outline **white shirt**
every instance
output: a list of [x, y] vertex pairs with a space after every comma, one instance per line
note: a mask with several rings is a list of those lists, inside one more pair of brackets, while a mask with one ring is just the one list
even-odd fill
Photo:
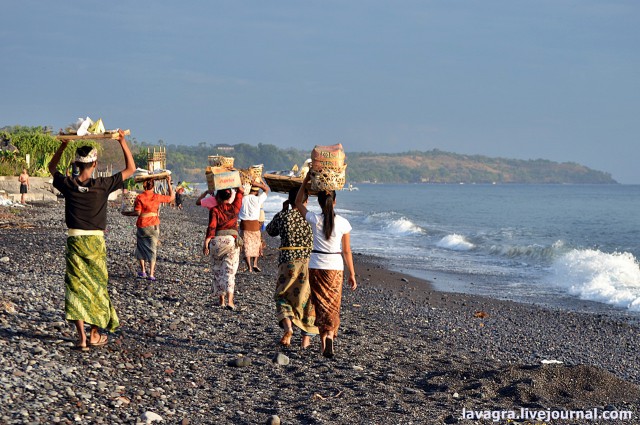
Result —
[[242, 206], [238, 218], [240, 220], [259, 220], [260, 214], [260, 210], [264, 203], [267, 198], [267, 194], [263, 192], [259, 195], [248, 195], [242, 198]]
[[343, 217], [336, 215], [334, 222], [334, 229], [329, 239], [326, 239], [323, 231], [323, 214], [317, 214], [308, 210], [306, 220], [310, 223], [313, 234], [313, 250], [324, 252], [324, 254], [312, 252], [310, 257], [309, 268], [328, 270], [344, 270], [344, 264], [342, 254], [342, 236], [349, 233], [352, 229], [350, 223]]

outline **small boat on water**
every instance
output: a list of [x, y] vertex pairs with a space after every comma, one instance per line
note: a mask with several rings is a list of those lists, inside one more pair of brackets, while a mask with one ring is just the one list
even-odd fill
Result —
[[358, 191], [359, 189], [358, 187], [354, 187], [352, 184], [347, 184], [349, 185], [345, 185], [342, 189], [339, 190], [346, 191]]
[[288, 193], [290, 189], [294, 188], [298, 188], [302, 185], [303, 178], [302, 176], [298, 176], [291, 172], [271, 172], [263, 174], [263, 178], [269, 187], [271, 191], [276, 192], [284, 193]]

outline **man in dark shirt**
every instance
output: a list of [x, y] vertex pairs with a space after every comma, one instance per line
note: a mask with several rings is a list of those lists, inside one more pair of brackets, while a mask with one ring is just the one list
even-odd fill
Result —
[[[126, 141], [124, 132], [119, 130], [119, 140], [125, 159], [125, 169], [109, 177], [92, 178], [97, 166], [97, 150], [88, 145], [76, 149], [75, 163], [79, 170], [79, 176], [65, 176], [56, 169], [68, 142], [63, 141], [50, 162], [48, 168], [53, 177], [53, 184], [65, 197], [65, 221], [68, 228], [68, 235], [66, 247], [65, 299], [65, 319], [75, 322], [79, 337], [77, 348], [87, 350], [89, 346], [101, 346], [107, 344], [108, 336], [99, 334], [98, 329], [102, 328], [112, 332], [119, 326], [118, 318], [107, 291], [108, 277], [106, 262], [106, 248], [103, 231], [106, 227], [107, 202], [109, 194], [122, 186], [122, 182], [135, 172], [135, 163]], [[86, 335], [85, 322], [91, 326], [89, 339]]]

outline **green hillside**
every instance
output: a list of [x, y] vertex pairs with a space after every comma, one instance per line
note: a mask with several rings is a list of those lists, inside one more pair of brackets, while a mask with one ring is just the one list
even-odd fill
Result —
[[[610, 173], [598, 171], [573, 162], [561, 163], [541, 159], [531, 160], [522, 160], [490, 157], [475, 155], [464, 155], [435, 150], [424, 152], [413, 151], [395, 154], [347, 152], [347, 180], [353, 183], [369, 181], [383, 183], [530, 183], [565, 184], [616, 184]], [[264, 164], [265, 171], [290, 169], [294, 164], [301, 165], [308, 156], [310, 152], [293, 149], [280, 149], [273, 145], [261, 144], [254, 146], [246, 144], [213, 146], [202, 143], [196, 146], [167, 145], [167, 165], [179, 179], [191, 181], [204, 181], [203, 175], [208, 156], [217, 154], [234, 157], [236, 167], [244, 168], [254, 164]]]
[[[414, 151], [394, 154], [347, 152], [347, 181], [353, 183], [363, 182], [396, 183], [529, 183], [569, 184], [616, 184], [610, 173], [594, 170], [574, 162], [560, 163], [542, 159], [523, 160], [456, 154], [435, 149], [427, 152]], [[291, 169], [294, 164], [300, 165], [310, 156], [310, 150], [282, 149], [270, 144], [258, 144], [214, 145], [201, 143], [195, 146], [177, 145], [167, 145], [167, 166], [174, 174], [174, 180], [185, 180], [195, 182], [203, 182], [209, 155], [234, 156], [236, 168], [244, 168], [256, 164], [264, 164], [265, 171]], [[46, 128], [13, 126], [0, 128], [0, 140], [14, 150], [0, 149], [0, 175], [17, 175], [26, 164], [25, 159], [27, 154], [32, 158], [27, 170], [32, 175], [48, 175], [47, 164], [59, 144]], [[92, 143], [100, 149], [100, 166], [106, 170], [119, 169], [124, 166], [118, 143]], [[138, 167], [146, 167], [146, 149], [154, 145], [138, 142], [132, 137], [132, 149]], [[88, 143], [79, 141], [71, 144], [62, 163], [66, 165], [70, 162], [76, 145]]]

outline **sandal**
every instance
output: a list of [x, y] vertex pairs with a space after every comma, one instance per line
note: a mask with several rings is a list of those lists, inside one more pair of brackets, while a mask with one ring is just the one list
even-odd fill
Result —
[[97, 347], [106, 345], [108, 341], [108, 339], [107, 335], [100, 335], [98, 342], [93, 343], [89, 340], [88, 342], [87, 340], [87, 345], [93, 347]]
[[147, 274], [144, 272], [138, 272], [137, 274], [137, 278], [141, 279], [145, 279], [147, 278]]
[[259, 273], [263, 271], [259, 268], [260, 267], [255, 266], [253, 268], [254, 271]]
[[148, 276], [147, 280], [154, 282], [158, 280], [153, 276]]

